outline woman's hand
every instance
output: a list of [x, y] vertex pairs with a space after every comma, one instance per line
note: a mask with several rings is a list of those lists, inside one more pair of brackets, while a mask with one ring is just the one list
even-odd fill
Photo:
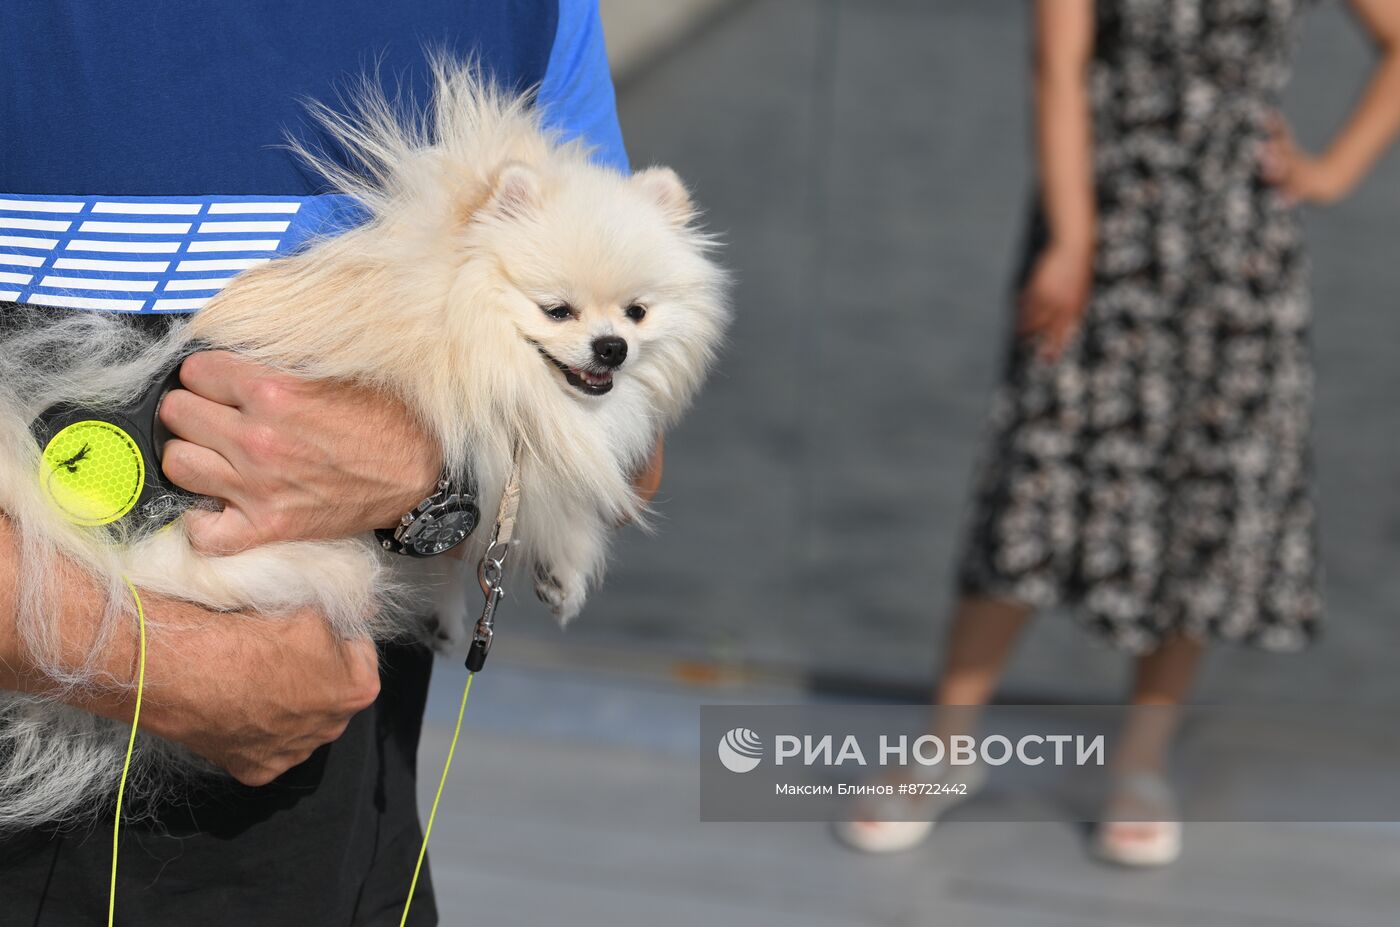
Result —
[[1018, 332], [1021, 336], [1038, 339], [1040, 357], [1051, 362], [1058, 359], [1066, 345], [1076, 332], [1088, 305], [1092, 285], [1093, 267], [1093, 249], [1089, 246], [1074, 247], [1052, 244], [1037, 259], [1028, 282], [1020, 295]]
[[1288, 202], [1326, 205], [1341, 199], [1347, 191], [1344, 178], [1323, 159], [1310, 157], [1298, 147], [1287, 121], [1278, 113], [1270, 121], [1270, 137], [1261, 153], [1260, 166], [1262, 177], [1269, 183], [1277, 187]]
[[1351, 0], [1350, 6], [1363, 26], [1369, 31], [1381, 58], [1350, 118], [1322, 157], [1314, 158], [1299, 150], [1282, 115], [1274, 114], [1270, 128], [1271, 137], [1261, 157], [1261, 173], [1267, 181], [1276, 185], [1288, 199], [1297, 202], [1325, 204], [1337, 201], [1358, 186], [1400, 131], [1400, 5], [1392, 0]]
[[1040, 254], [1020, 298], [1019, 334], [1037, 339], [1038, 354], [1047, 361], [1056, 360], [1078, 328], [1089, 300], [1096, 238], [1097, 217], [1088, 69], [1095, 42], [1094, 0], [1037, 0], [1035, 11], [1035, 79], [1037, 162], [1050, 245]]

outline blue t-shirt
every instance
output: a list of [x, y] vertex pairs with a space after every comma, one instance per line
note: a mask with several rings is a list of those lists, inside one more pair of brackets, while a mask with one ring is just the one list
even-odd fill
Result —
[[309, 99], [332, 102], [348, 82], [368, 72], [422, 102], [429, 91], [424, 49], [443, 49], [462, 59], [474, 55], [499, 82], [519, 90], [539, 87], [538, 101], [549, 123], [594, 145], [600, 162], [626, 168], [596, 0], [294, 0], [124, 0], [108, 3], [86, 0], [3, 0], [0, 4], [0, 34], [9, 38], [0, 61], [0, 124], [8, 137], [0, 150], [0, 194], [159, 195], [252, 194], [309, 195], [323, 186], [281, 146], [289, 134], [313, 132], [303, 105]]
[[326, 185], [284, 147], [289, 135], [317, 143], [315, 124], [306, 116], [306, 100], [334, 101], [353, 81], [372, 72], [390, 93], [423, 103], [430, 92], [428, 49], [475, 61], [499, 84], [521, 91], [534, 90], [546, 124], [591, 145], [600, 164], [627, 170], [596, 0], [417, 0], [405, 4], [374, 0], [126, 0], [114, 4], [79, 0], [0, 0], [0, 34], [25, 36], [0, 56], [0, 119], [9, 139], [0, 149], [0, 300], [40, 306], [141, 313], [190, 312], [200, 307], [242, 270], [295, 249], [311, 235], [334, 233], [360, 218], [349, 198], [323, 194]]

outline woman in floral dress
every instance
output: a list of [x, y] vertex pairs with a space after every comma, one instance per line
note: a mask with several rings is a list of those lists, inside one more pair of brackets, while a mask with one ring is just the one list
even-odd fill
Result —
[[[1019, 325], [991, 414], [991, 438], [960, 571], [961, 599], [937, 695], [940, 704], [981, 705], [989, 699], [1012, 645], [1033, 610], [1063, 604], [1101, 639], [1138, 657], [1133, 703], [1176, 706], [1188, 691], [1203, 644], [1213, 638], [1284, 651], [1305, 647], [1315, 634], [1321, 611], [1308, 458], [1312, 377], [1308, 353], [1309, 296], [1298, 204], [1333, 202], [1357, 185], [1400, 126], [1400, 1], [1351, 0], [1352, 8], [1381, 44], [1383, 58], [1355, 114], [1325, 154], [1313, 159], [1295, 148], [1277, 113], [1305, 0], [1037, 0], [1035, 85], [1040, 189], [1020, 284]], [[1158, 864], [1176, 858], [1181, 837], [1160, 772], [1171, 733], [1161, 726], [1129, 737], [1115, 767], [1131, 821], [1109, 821], [1098, 829], [1094, 848], [1115, 863]], [[912, 846], [928, 832], [929, 824], [866, 821], [837, 828], [846, 841], [873, 852]]]

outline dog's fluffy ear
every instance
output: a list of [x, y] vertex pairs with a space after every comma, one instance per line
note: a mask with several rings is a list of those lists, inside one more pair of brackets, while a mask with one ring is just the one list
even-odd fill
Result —
[[665, 167], [654, 167], [642, 171], [634, 175], [632, 182], [638, 186], [654, 201], [659, 205], [667, 216], [678, 225], [686, 225], [695, 215], [695, 207], [691, 196], [679, 177], [672, 169]]
[[536, 171], [528, 165], [518, 162], [508, 162], [497, 172], [492, 193], [487, 205], [487, 211], [494, 214], [515, 217], [525, 214], [539, 203], [540, 179]]

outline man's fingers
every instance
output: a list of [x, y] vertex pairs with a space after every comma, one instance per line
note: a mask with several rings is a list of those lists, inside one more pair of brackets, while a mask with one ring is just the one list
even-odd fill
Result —
[[236, 470], [224, 457], [214, 450], [181, 439], [172, 439], [165, 444], [162, 453], [162, 469], [166, 477], [178, 486], [190, 492], [229, 501], [238, 501], [241, 481]]
[[227, 351], [207, 351], [194, 354], [185, 359], [180, 369], [179, 379], [186, 389], [208, 400], [227, 406], [240, 407], [245, 399], [240, 388], [243, 383], [261, 373], [266, 372], [264, 368]]
[[172, 433], [187, 441], [217, 451], [227, 459], [233, 456], [237, 434], [246, 426], [236, 409], [186, 389], [171, 390], [162, 400], [158, 412], [159, 419]]
[[373, 641], [367, 638], [357, 638], [343, 642], [346, 654], [350, 663], [368, 676], [373, 676], [377, 681], [378, 673], [379, 657], [377, 647]]
[[380, 690], [379, 657], [377, 646], [367, 638], [347, 642], [345, 655], [349, 669], [349, 709], [353, 714], [368, 708], [377, 700]]
[[237, 410], [184, 389], [175, 389], [164, 396], [157, 412], [161, 423], [179, 438], [217, 452], [227, 460], [231, 458], [237, 445], [237, 436], [247, 426]]
[[233, 778], [243, 786], [254, 788], [260, 788], [269, 784], [277, 778], [277, 774], [271, 770], [260, 768], [241, 768], [229, 771]]
[[192, 546], [200, 552], [209, 555], [226, 555], [249, 549], [257, 544], [258, 536], [254, 527], [241, 510], [231, 505], [226, 505], [222, 511], [216, 512], [198, 509], [189, 510], [184, 517], [184, 528]]
[[241, 764], [229, 769], [230, 775], [242, 785], [259, 788], [270, 784], [283, 774], [309, 759], [314, 750], [299, 750], [285, 755], [254, 763]]

